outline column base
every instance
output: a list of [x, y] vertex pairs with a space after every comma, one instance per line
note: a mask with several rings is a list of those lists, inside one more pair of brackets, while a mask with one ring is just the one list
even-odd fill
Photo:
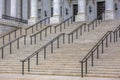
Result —
[[28, 20], [28, 24], [31, 25], [35, 24], [37, 21], [37, 17], [33, 17], [35, 18], [31, 18]]
[[50, 24], [56, 24], [60, 23], [60, 16], [54, 16], [50, 18]]
[[114, 11], [112, 10], [107, 10], [105, 13], [105, 20], [114, 20], [115, 18]]
[[75, 22], [77, 22], [86, 21], [86, 17], [85, 13], [79, 13], [79, 14], [75, 16]]

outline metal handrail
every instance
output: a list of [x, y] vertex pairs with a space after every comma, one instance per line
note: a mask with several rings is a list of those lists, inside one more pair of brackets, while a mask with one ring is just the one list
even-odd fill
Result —
[[67, 21], [67, 26], [68, 26], [73, 23], [73, 17], [75, 16], [72, 16], [70, 17], [58, 24], [59, 25], [54, 26], [55, 31], [54, 31], [56, 34], [56, 30], [59, 26], [60, 28], [60, 33], [62, 30], [62, 26], [64, 23], [64, 30], [66, 27], [66, 23]]
[[28, 22], [28, 21], [21, 18], [14, 17], [6, 15], [2, 15], [3, 20], [4, 19], [11, 20], [18, 22], [24, 23], [27, 24]]
[[[82, 31], [84, 27], [84, 31], [87, 31], [86, 30], [86, 23], [83, 23], [83, 24], [79, 26], [74, 30], [69, 33], [68, 34], [68, 43], [70, 43], [70, 38], [71, 38], [72, 44], [73, 42], [73, 36], [75, 32], [76, 34], [76, 39], [78, 39], [78, 32], [80, 29], [80, 35], [82, 35], [82, 33], [83, 31]], [[70, 36], [72, 36], [72, 38], [70, 37]]]
[[48, 33], [47, 30], [49, 27], [50, 29], [50, 35], [52, 31], [52, 25], [48, 25], [48, 26], [39, 31], [35, 33], [30, 36], [31, 42], [31, 46], [32, 44], [32, 39], [34, 36], [34, 42], [36, 45], [36, 38], [37, 38], [39, 37], [35, 37], [39, 34], [40, 34], [40, 40], [42, 40], [42, 32], [45, 31], [45, 36], [46, 38], [48, 34], [46, 33]]
[[2, 56], [1, 56], [3, 60], [4, 56], [4, 48], [10, 45], [10, 55], [12, 52], [12, 42], [13, 44], [16, 40], [17, 42], [17, 49], [19, 49], [19, 40], [24, 37], [24, 46], [26, 43], [26, 35], [23, 35], [13, 40], [6, 44], [1, 47], [0, 48], [2, 51]]
[[91, 65], [93, 66], [94, 61], [93, 60], [93, 56], [95, 51], [97, 50], [97, 59], [99, 59], [99, 50], [98, 50], [100, 45], [102, 45], [102, 54], [104, 51], [104, 43], [103, 43], [106, 39], [106, 47], [108, 47], [108, 37], [110, 34], [110, 43], [111, 41], [111, 32], [113, 31], [108, 31], [98, 42], [88, 53], [80, 62], [81, 64], [81, 77], [83, 77], [83, 64], [86, 63], [85, 66], [85, 71], [87, 75], [87, 63], [89, 58], [92, 57], [92, 61]]
[[4, 46], [5, 42], [5, 37], [8, 36], [9, 36], [9, 41], [11, 41], [11, 34], [14, 33], [14, 37], [16, 38], [17, 33], [16, 33], [19, 29], [20, 31], [20, 35], [22, 35], [22, 28], [18, 28], [16, 29], [11, 31], [1, 36], [0, 37], [1, 39], [2, 37], [2, 42]]
[[51, 45], [51, 53], [53, 53], [53, 44], [57, 39], [57, 48], [59, 48], [59, 40], [62, 35], [63, 37], [63, 45], [65, 42], [65, 33], [62, 33], [60, 34], [56, 37], [44, 45], [39, 49], [29, 56], [22, 60], [19, 61], [22, 62], [22, 73], [24, 76], [24, 64], [27, 60], [28, 62], [28, 73], [30, 70], [30, 59], [34, 57], [35, 55], [36, 57], [36, 65], [38, 65], [38, 59], [39, 51], [40, 53], [43, 49], [44, 51], [44, 59], [46, 59], [46, 50], [47, 46]]
[[95, 53], [93, 52], [97, 51], [96, 55], [97, 53], [97, 59], [99, 59], [99, 47], [102, 46], [102, 53], [104, 53], [104, 42], [106, 39], [106, 47], [108, 47], [108, 37], [110, 37], [110, 44], [112, 41], [112, 32], [113, 34], [114, 39], [113, 37], [115, 43], [116, 41], [117, 43], [118, 35], [118, 31], [119, 33], [119, 38], [120, 36], [120, 24], [116, 29], [112, 31], [108, 31], [98, 42], [98, 43], [95, 44], [95, 45], [88, 53], [80, 62], [81, 64], [81, 77], [85, 76], [84, 75], [84, 66], [83, 66], [85, 62], [85, 72], [87, 75], [88, 69], [87, 71], [88, 67], [88, 59], [91, 58], [91, 65], [94, 66], [94, 57], [93, 57]]
[[48, 19], [48, 25], [50, 22], [50, 17], [48, 17], [44, 19], [39, 21], [39, 22], [36, 23], [26, 28], [25, 27], [25, 32], [27, 36], [27, 30], [31, 29], [32, 27], [32, 34], [33, 32], [34, 25], [36, 27], [36, 31], [38, 31], [38, 27], [39, 23], [41, 28], [42, 26], [43, 21], [44, 22], [44, 26], [45, 26], [47, 22], [46, 22]]

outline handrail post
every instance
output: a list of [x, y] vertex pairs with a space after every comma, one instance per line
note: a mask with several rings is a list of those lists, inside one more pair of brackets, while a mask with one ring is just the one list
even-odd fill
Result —
[[22, 75], [24, 75], [24, 61], [22, 61]]
[[10, 55], [12, 52], [12, 44], [10, 42]]
[[24, 45], [26, 45], [26, 34], [24, 37]]
[[81, 60], [81, 77], [83, 77], [83, 69], [84, 71], [83, 66], [83, 62]]
[[19, 49], [19, 38], [17, 41], [17, 49]]
[[36, 55], [36, 65], [38, 65], [38, 52]]
[[70, 45], [70, 34], [68, 34], [68, 42]]
[[108, 47], [108, 36], [106, 36], [106, 47]]
[[114, 44], [116, 42], [115, 37], [115, 32], [113, 32], [114, 38]]
[[5, 37], [3, 35], [3, 46], [5, 43], [5, 38], [4, 40]]
[[28, 72], [30, 72], [30, 59], [28, 59]]
[[97, 46], [97, 59], [99, 59], [99, 46]]
[[116, 32], [116, 43], [117, 41], [117, 36], [118, 38], [117, 32], [116, 30], [115, 34]]
[[4, 56], [4, 48], [2, 46], [2, 56], [1, 56], [3, 60]]
[[72, 32], [72, 42], [73, 44], [74, 37]]
[[46, 47], [44, 47], [44, 59], [46, 59]]
[[102, 39], [102, 53], [104, 53], [104, 43]]
[[85, 70], [86, 68], [85, 72], [87, 75], [87, 58], [85, 64]]
[[63, 34], [63, 45], [65, 42], [65, 34]]
[[57, 48], [59, 48], [59, 36], [57, 39]]
[[80, 35], [82, 35], [82, 27], [81, 25], [80, 31]]
[[94, 63], [94, 57], [93, 52], [92, 50], [91, 59], [91, 64], [93, 67]]
[[110, 44], [112, 41], [112, 32], [110, 32]]
[[36, 34], [34, 37], [34, 44], [36, 44]]
[[53, 42], [51, 42], [51, 53], [53, 53]]
[[120, 36], [120, 27], [119, 29], [119, 38]]

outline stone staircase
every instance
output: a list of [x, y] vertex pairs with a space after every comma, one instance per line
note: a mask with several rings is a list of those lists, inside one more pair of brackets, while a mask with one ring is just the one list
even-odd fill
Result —
[[[43, 54], [43, 52], [40, 52], [39, 55], [39, 65], [36, 66], [36, 57], [32, 58], [31, 61], [30, 72], [27, 71], [28, 64], [26, 61], [25, 66], [25, 74], [42, 75], [60, 75], [80, 76], [80, 64], [79, 62], [89, 51], [99, 40], [107, 31], [115, 29], [119, 24], [120, 21], [105, 21], [93, 30], [89, 32], [85, 32], [82, 36], [79, 37], [79, 39], [75, 39], [74, 42], [75, 43], [68, 44], [68, 40], [67, 37], [68, 37], [67, 33], [68, 33], [75, 29], [78, 25], [83, 24], [81, 23], [75, 23], [65, 29], [66, 30], [61, 31], [66, 33], [65, 37], [66, 39], [64, 46], [60, 44], [60, 48], [56, 48], [56, 41], [54, 44], [54, 52], [52, 55], [50, 52], [50, 46], [48, 47], [47, 52], [47, 59], [44, 59]], [[13, 44], [14, 48], [14, 50], [11, 55], [7, 55], [9, 54], [9, 50], [8, 52], [6, 47], [6, 57], [2, 60], [1, 58], [0, 63], [0, 73], [8, 73], [21, 74], [22, 63], [19, 61], [25, 58], [30, 55], [41, 47], [46, 43], [48, 42], [56, 36], [60, 34], [59, 30], [57, 28], [57, 32], [56, 34], [53, 32], [46, 37], [42, 38], [44, 39], [40, 41], [36, 44], [30, 45], [30, 38], [28, 34], [27, 39], [27, 45], [22, 45], [23, 43], [23, 39], [20, 40], [20, 43], [21, 45], [19, 50], [16, 49], [16, 43]], [[54, 31], [54, 28], [52, 28], [52, 31]], [[37, 38], [37, 42], [39, 40], [39, 38]], [[62, 40], [62, 38], [60, 41], [61, 44]], [[94, 70], [93, 72], [93, 76], [94, 76]], [[88, 74], [87, 76], [92, 76]], [[93, 70], [89, 71], [92, 72], [92, 71]], [[96, 64], [97, 66], [97, 61]], [[98, 61], [99, 63], [99, 60]], [[97, 71], [97, 68], [96, 69]]]

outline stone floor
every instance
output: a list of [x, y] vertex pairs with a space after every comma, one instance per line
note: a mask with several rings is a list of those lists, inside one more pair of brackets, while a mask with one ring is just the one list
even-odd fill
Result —
[[86, 78], [77, 77], [73, 76], [75, 77], [69, 76], [55, 76], [41, 75], [24, 75], [24, 76], [17, 74], [0, 74], [0, 80], [120, 80], [120, 78], [97, 78], [93, 77], [95, 78], [91, 77], [84, 77]]

